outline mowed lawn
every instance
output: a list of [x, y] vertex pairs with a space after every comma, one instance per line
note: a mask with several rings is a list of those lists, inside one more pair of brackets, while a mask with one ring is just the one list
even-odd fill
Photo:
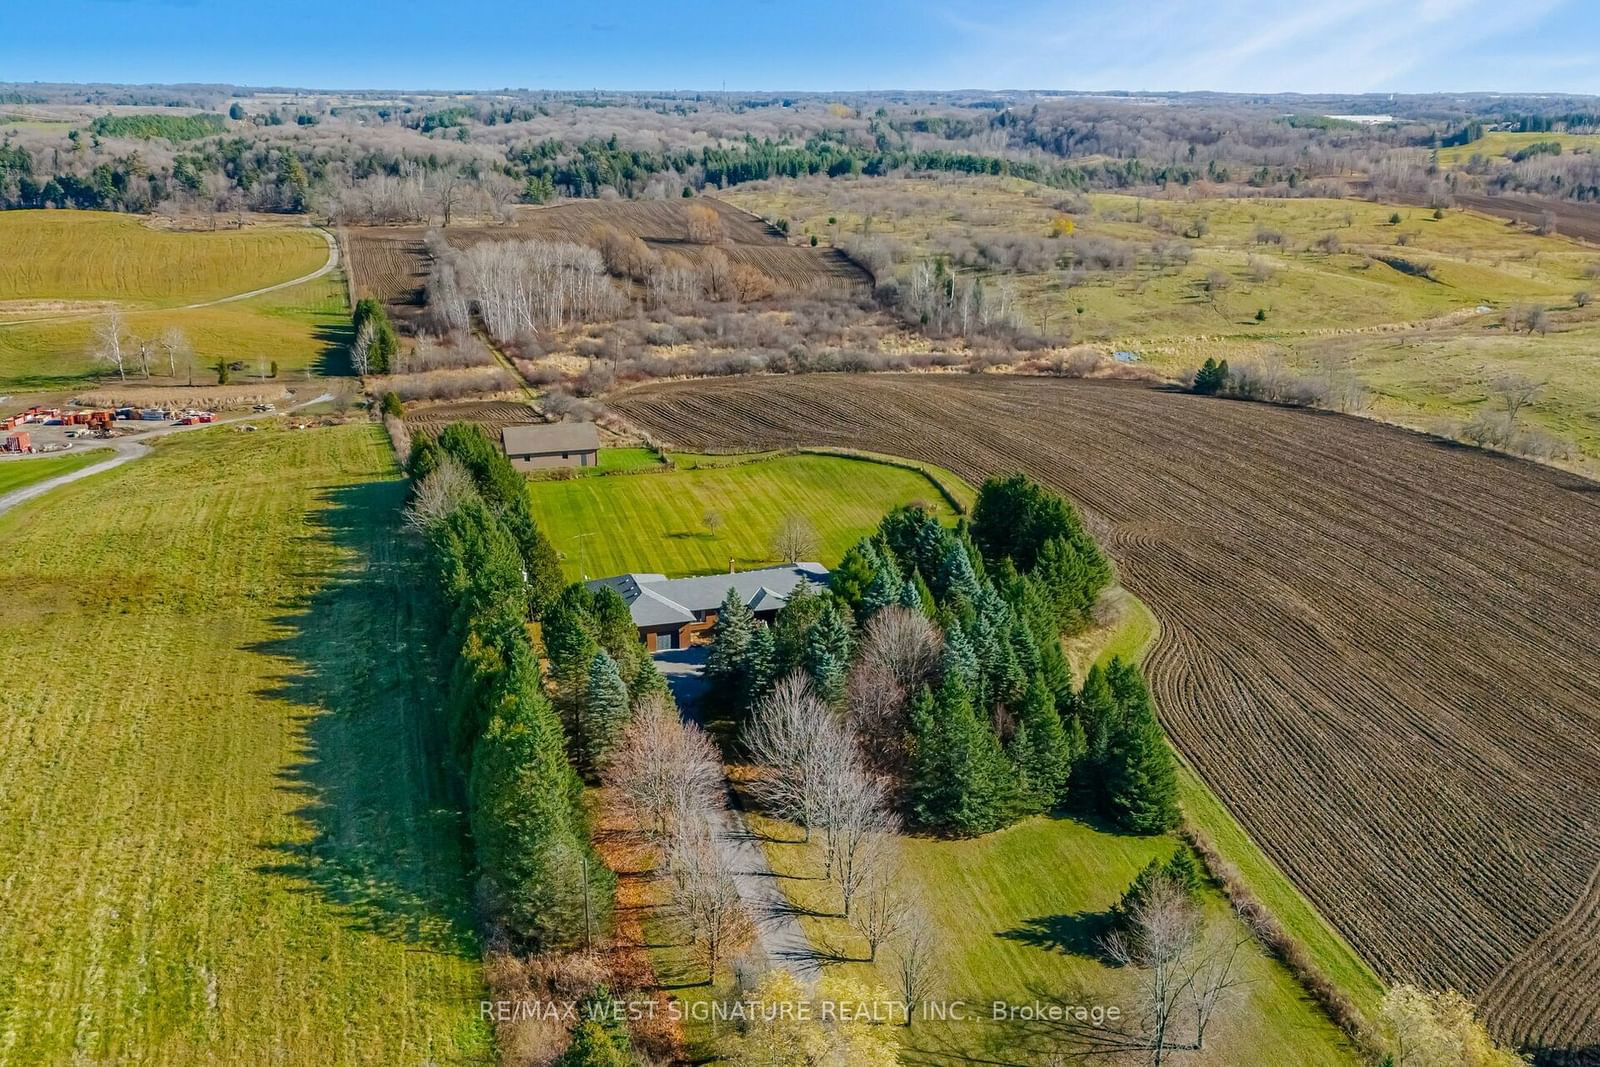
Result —
[[103, 448], [57, 456], [0, 461], [0, 495], [84, 468], [102, 460], [111, 458], [113, 452], [109, 449]]
[[[913, 502], [927, 503], [947, 523], [956, 516], [927, 477], [905, 468], [843, 457], [798, 454], [725, 466], [529, 483], [534, 513], [562, 557], [565, 572], [570, 579], [605, 577], [628, 572], [664, 573], [670, 576], [727, 571], [730, 559], [740, 571], [776, 563], [772, 537], [784, 516], [797, 515], [809, 522], [817, 537], [816, 561], [832, 567], [854, 542], [871, 531], [891, 507]], [[707, 526], [706, 515], [714, 510], [721, 518], [714, 532]]]
[[479, 1063], [493, 1058], [488, 1034], [477, 1021], [481, 952], [472, 931], [461, 806], [445, 778], [437, 715], [443, 699], [428, 641], [426, 580], [396, 522], [405, 489], [379, 430], [356, 426], [244, 435], [220, 429], [159, 443], [154, 455], [60, 490], [0, 519], [0, 632], [0, 714], [0, 1063]]
[[[1170, 856], [1177, 844], [1172, 836], [1144, 837], [1108, 832], [1072, 818], [1032, 817], [1004, 830], [966, 841], [910, 837], [901, 840], [900, 889], [916, 902], [936, 938], [939, 975], [934, 1002], [965, 1001], [965, 1019], [920, 1018], [905, 1036], [908, 1063], [1042, 1063], [1064, 1051], [1045, 1027], [1020, 1019], [994, 1019], [992, 1004], [1053, 1004], [1137, 1008], [1136, 975], [1101, 962], [1098, 946], [1110, 908], [1147, 861]], [[1243, 948], [1239, 973], [1246, 983], [1219, 1017], [1203, 1055], [1185, 1054], [1184, 1062], [1207, 1067], [1353, 1065], [1360, 1061], [1339, 1032], [1305, 996], [1288, 972], [1251, 941]], [[890, 951], [869, 964], [866, 944], [837, 915], [841, 904], [832, 883], [820, 880], [820, 846], [798, 844], [797, 828], [753, 815], [753, 828], [771, 838], [764, 848], [792, 902], [818, 913], [801, 919], [814, 948], [852, 962], [832, 964], [873, 983], [895, 988], [894, 962]], [[1247, 938], [1219, 892], [1207, 890], [1205, 902], [1210, 921], [1232, 938]]]
[[154, 228], [136, 216], [104, 212], [52, 211], [13, 211], [0, 214], [0, 246], [8, 250], [0, 262], [0, 320], [13, 318], [4, 304], [14, 301], [104, 301], [155, 306], [203, 302], [293, 279], [315, 270], [328, 259], [325, 239], [308, 227], [260, 226], [239, 230], [183, 232]]

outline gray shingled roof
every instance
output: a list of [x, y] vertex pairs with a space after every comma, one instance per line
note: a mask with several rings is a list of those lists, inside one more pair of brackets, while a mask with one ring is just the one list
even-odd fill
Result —
[[695, 621], [696, 613], [717, 609], [731, 588], [755, 611], [771, 611], [782, 607], [793, 590], [804, 580], [818, 586], [826, 583], [828, 571], [818, 563], [803, 562], [795, 564], [752, 571], [673, 579], [657, 574], [628, 574], [587, 582], [586, 587], [592, 590], [604, 587], [614, 588], [629, 606], [635, 625], [641, 627], [679, 625]]
[[557, 423], [553, 424], [526, 424], [506, 426], [502, 432], [503, 445], [508, 455], [545, 454], [551, 453], [597, 451], [600, 444], [598, 432], [593, 423]]

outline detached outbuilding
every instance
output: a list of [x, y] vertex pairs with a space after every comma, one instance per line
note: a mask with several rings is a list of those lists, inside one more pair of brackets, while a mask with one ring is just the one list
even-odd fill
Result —
[[516, 470], [526, 471], [565, 467], [592, 467], [597, 465], [600, 443], [597, 429], [593, 423], [557, 423], [553, 424], [527, 424], [507, 426], [502, 432], [502, 448]]

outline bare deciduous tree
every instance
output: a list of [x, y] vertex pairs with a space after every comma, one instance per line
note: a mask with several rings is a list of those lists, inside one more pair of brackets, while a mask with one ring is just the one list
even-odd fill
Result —
[[706, 510], [702, 518], [703, 525], [711, 537], [716, 537], [723, 523], [723, 518], [721, 512], [713, 508]]
[[371, 353], [375, 337], [375, 329], [370, 318], [363, 322], [350, 348], [350, 357], [353, 369], [357, 376], [365, 377], [369, 374]]
[[901, 891], [902, 874], [896, 862], [898, 854], [888, 839], [869, 853], [864, 864], [859, 906], [849, 920], [852, 926], [867, 942], [870, 961], [876, 961], [879, 948], [905, 933], [913, 914], [909, 902]]
[[773, 536], [772, 548], [776, 557], [787, 562], [799, 562], [816, 555], [818, 540], [815, 529], [809, 520], [800, 515], [788, 514], [781, 518]]
[[1138, 1001], [1121, 1026], [1066, 1023], [1058, 1032], [1071, 1051], [1081, 1057], [1118, 1055], [1158, 1067], [1171, 1061], [1175, 1055], [1201, 1051], [1218, 1015], [1245, 980], [1238, 972], [1239, 958], [1252, 939], [1249, 931], [1210, 924], [1186, 890], [1169, 879], [1159, 876], [1140, 900], [1132, 905], [1125, 926], [1104, 939], [1103, 949], [1112, 962], [1139, 969]]
[[462, 201], [467, 190], [467, 184], [462, 174], [454, 169], [447, 169], [442, 171], [434, 172], [430, 180], [432, 191], [432, 198], [442, 218], [442, 226], [446, 228], [451, 224], [454, 212]]
[[96, 360], [107, 364], [115, 368], [120, 380], [126, 381], [125, 351], [126, 333], [125, 322], [121, 310], [113, 310], [96, 325], [94, 332], [95, 347], [93, 353]]
[[186, 334], [178, 327], [169, 327], [162, 332], [158, 343], [162, 353], [167, 357], [169, 377], [177, 378], [177, 367], [180, 357], [192, 365], [193, 353]]
[[678, 828], [673, 836], [667, 852], [667, 867], [676, 889], [675, 902], [686, 931], [708, 972], [708, 984], [715, 982], [721, 963], [753, 939], [756, 929], [754, 919], [739, 891], [727, 852], [717, 846], [715, 814], [705, 814]]
[[1525, 376], [1509, 375], [1495, 379], [1491, 384], [1492, 391], [1502, 402], [1506, 416], [1506, 436], [1508, 440], [1514, 436], [1516, 420], [1522, 409], [1533, 403], [1544, 384]]
[[685, 211], [686, 236], [690, 242], [700, 244], [716, 244], [723, 240], [724, 233], [721, 218], [715, 209], [706, 204], [690, 204]]
[[626, 303], [609, 276], [598, 250], [567, 242], [531, 241], [506, 241], [477, 243], [462, 254], [459, 261], [465, 283], [491, 337], [503, 342], [579, 323], [599, 321], [619, 314]]
[[478, 494], [471, 476], [453, 456], [444, 455], [437, 467], [419, 481], [413, 499], [406, 509], [404, 522], [413, 529], [425, 533], [444, 520], [465, 502]]
[[643, 696], [611, 757], [603, 777], [634, 814], [636, 821], [657, 840], [665, 840], [694, 813], [713, 809], [720, 804], [724, 789], [723, 771], [715, 747], [700, 727], [683, 721], [670, 701], [659, 692]]
[[780, 682], [753, 712], [743, 734], [745, 746], [759, 770], [750, 787], [754, 797], [771, 815], [800, 825], [808, 840], [812, 829], [822, 824], [822, 809], [830, 775], [834, 775], [839, 764], [855, 759], [854, 742], [813, 690], [804, 673], [796, 672]]
[[858, 896], [874, 864], [874, 852], [888, 847], [888, 841], [899, 828], [898, 821], [890, 809], [885, 789], [865, 769], [851, 738], [847, 757], [831, 760], [824, 778], [822, 821], [825, 834], [825, 850], [830, 872], [840, 889], [844, 917], [848, 920]]
[[925, 918], [909, 912], [902, 933], [893, 943], [895, 980], [906, 1011], [904, 1026], [912, 1026], [919, 1007], [931, 997], [938, 982], [937, 942], [933, 927]]

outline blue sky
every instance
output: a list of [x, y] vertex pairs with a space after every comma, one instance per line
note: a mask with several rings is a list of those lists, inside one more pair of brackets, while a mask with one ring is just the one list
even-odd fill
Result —
[[742, 0], [710, 0], [549, 4], [511, 0], [271, 0], [249, 4], [211, 0], [0, 0], [0, 80], [147, 82], [207, 81], [320, 88], [673, 88], [728, 89], [1025, 88], [1343, 92], [1464, 90], [1600, 92], [1600, 4], [1592, 0], [1115, 0], [1006, 3], [971, 0]]

